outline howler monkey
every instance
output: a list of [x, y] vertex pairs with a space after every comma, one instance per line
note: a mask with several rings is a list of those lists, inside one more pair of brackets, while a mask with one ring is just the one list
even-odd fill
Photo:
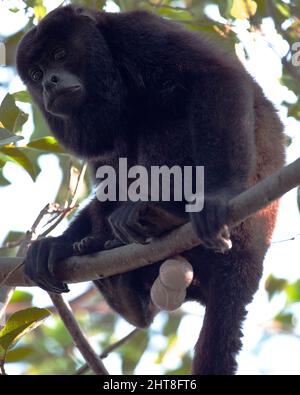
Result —
[[[53, 133], [66, 149], [89, 162], [94, 172], [102, 165], [111, 165], [118, 171], [119, 157], [128, 158], [128, 166], [142, 165], [150, 172], [150, 166], [204, 166], [205, 182], [205, 197], [204, 210], [187, 214], [184, 201], [121, 201], [101, 202], [95, 198], [79, 215], [61, 237], [43, 239], [32, 243], [25, 261], [25, 270], [28, 276], [44, 289], [53, 292], [66, 292], [68, 287], [53, 276], [53, 267], [60, 259], [77, 254], [87, 254], [104, 249], [113, 241], [122, 243], [143, 242], [189, 220], [205, 244], [183, 254], [194, 267], [195, 278], [187, 293], [187, 300], [196, 300], [206, 306], [204, 322], [195, 350], [193, 369], [194, 374], [233, 374], [236, 369], [235, 357], [241, 346], [241, 326], [246, 314], [246, 307], [257, 289], [262, 272], [262, 266], [276, 219], [277, 204], [273, 204], [229, 231], [233, 246], [230, 251], [224, 252], [229, 236], [226, 226], [226, 210], [229, 199], [269, 175], [283, 165], [284, 157], [282, 125], [273, 106], [237, 59], [226, 54], [200, 35], [186, 31], [175, 23], [145, 12], [111, 13], [89, 11], [81, 7], [67, 6], [52, 11], [35, 27], [26, 34], [19, 45], [17, 55], [18, 72], [48, 123]], [[137, 327], [146, 327], [151, 323], [156, 311], [150, 300], [150, 289], [158, 273], [159, 263], [124, 274], [97, 281], [97, 285], [111, 307]], [[161, 221], [152, 221], [150, 213], [153, 208], [159, 210]]]

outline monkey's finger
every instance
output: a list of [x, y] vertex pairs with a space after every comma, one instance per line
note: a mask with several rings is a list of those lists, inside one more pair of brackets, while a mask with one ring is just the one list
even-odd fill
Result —
[[216, 239], [215, 250], [217, 252], [224, 253], [232, 248], [232, 242], [230, 238], [225, 238], [220, 236]]
[[209, 237], [207, 237], [208, 232], [207, 228], [206, 223], [207, 222], [203, 214], [204, 213], [199, 213], [191, 215], [191, 220], [192, 226], [195, 232], [203, 242], [209, 241]]
[[108, 250], [119, 247], [124, 245], [121, 241], [117, 239], [112, 239], [114, 240], [109, 240], [105, 242], [104, 247], [107, 251]]
[[46, 238], [45, 240], [41, 240], [38, 244], [36, 249], [35, 264], [33, 268], [32, 275], [35, 282], [44, 289], [48, 291], [58, 292], [59, 288], [52, 284], [51, 277], [48, 267], [48, 258], [49, 254], [50, 244]]
[[45, 239], [38, 242], [32, 245], [29, 250], [25, 262], [25, 272], [28, 277], [43, 289], [48, 291], [55, 292], [66, 292], [66, 287], [57, 282], [52, 277], [48, 269], [48, 259], [49, 247], [50, 245], [49, 240]]
[[[146, 209], [144, 204], [137, 203], [127, 216], [126, 221], [127, 227], [132, 231], [132, 235], [137, 239], [135, 241], [144, 244], [149, 237], [153, 236], [153, 226], [148, 220], [144, 218], [144, 216]], [[152, 231], [150, 230], [152, 226]]]
[[152, 225], [152, 230], [150, 224], [142, 224], [140, 219], [135, 220], [135, 218], [131, 217], [127, 219], [127, 224], [128, 228], [132, 231], [132, 235], [135, 239], [135, 242], [143, 244], [145, 244], [147, 240], [155, 234], [155, 232]]
[[121, 218], [121, 214], [118, 209], [112, 215], [108, 217], [108, 221], [113, 234], [117, 240], [124, 244], [129, 244], [125, 235], [123, 235], [120, 224]]
[[205, 234], [207, 238], [211, 239], [215, 238], [219, 230], [220, 230], [219, 225], [219, 214], [217, 206], [211, 204], [207, 204], [207, 206], [205, 212], [203, 212], [203, 221], [205, 228]]
[[139, 242], [140, 238], [140, 237], [133, 229], [132, 230], [128, 224], [129, 220], [128, 219], [132, 214], [131, 210], [122, 210], [119, 217], [118, 218], [114, 224], [114, 229], [117, 230], [118, 234], [118, 238], [126, 244]]
[[67, 285], [62, 282], [56, 279], [51, 273], [49, 269], [49, 262], [47, 252], [44, 248], [40, 248], [40, 253], [38, 257], [37, 266], [37, 277], [36, 281], [39, 286], [45, 290], [49, 292], [60, 293], [69, 291]]
[[149, 232], [145, 232], [138, 224], [134, 224], [127, 223], [125, 226], [126, 233], [131, 241], [131, 242], [136, 243], [145, 244], [147, 239], [151, 236], [148, 236], [147, 233]]
[[37, 285], [45, 291], [59, 294], [61, 293], [65, 293], [69, 292], [69, 289], [66, 283], [60, 282], [59, 282], [53, 278], [51, 282], [43, 280], [39, 280], [35, 281]]
[[121, 243], [125, 245], [128, 244], [128, 240], [126, 235], [124, 234], [123, 233], [122, 228], [120, 223], [115, 223], [111, 225], [111, 229], [114, 235]]
[[143, 238], [138, 232], [136, 232], [134, 225], [137, 222], [138, 218], [138, 212], [137, 207], [139, 206], [128, 206], [130, 207], [126, 210], [122, 211], [122, 215], [119, 221], [119, 230], [120, 230], [127, 241], [127, 243], [142, 243], [144, 239]]
[[226, 225], [224, 225], [220, 233], [222, 238], [228, 240], [230, 239], [230, 234], [229, 227]]
[[73, 254], [71, 255], [75, 255], [79, 256], [82, 255], [91, 254], [103, 250], [104, 246], [104, 242], [101, 237], [96, 237], [98, 236], [90, 235], [92, 236], [87, 236], [80, 240], [80, 241], [72, 243]]

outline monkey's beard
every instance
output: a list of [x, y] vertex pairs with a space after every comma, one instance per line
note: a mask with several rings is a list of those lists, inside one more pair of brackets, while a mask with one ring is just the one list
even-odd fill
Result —
[[61, 89], [55, 92], [49, 97], [43, 97], [44, 104], [46, 111], [54, 116], [65, 118], [71, 116], [74, 112], [79, 110], [80, 106], [84, 101], [84, 96], [82, 87], [79, 85]]

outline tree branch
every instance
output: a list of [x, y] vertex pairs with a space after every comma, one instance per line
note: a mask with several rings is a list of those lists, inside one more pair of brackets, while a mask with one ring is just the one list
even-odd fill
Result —
[[[201, 240], [197, 237], [193, 231], [190, 223], [176, 229], [160, 239], [155, 239], [151, 243], [146, 245], [132, 244], [88, 256], [72, 257], [62, 262], [58, 265], [56, 274], [57, 278], [68, 283], [74, 283], [94, 280], [136, 269], [170, 257], [197, 246], [201, 244]], [[228, 226], [236, 225], [277, 199], [290, 190], [300, 184], [300, 158], [291, 164], [283, 168], [236, 197], [229, 202], [229, 207]], [[22, 262], [22, 258], [0, 258], [0, 283], [19, 264]], [[32, 286], [36, 285], [28, 279], [21, 268], [15, 271], [7, 280], [6, 285], [15, 286]]]
[[48, 293], [59, 314], [65, 326], [69, 332], [73, 340], [75, 345], [80, 351], [88, 366], [93, 370], [96, 375], [108, 375], [108, 373], [100, 358], [99, 358], [90, 345], [88, 341], [82, 332], [73, 314], [70, 306], [68, 302], [64, 300], [62, 296], [54, 293]]
[[[110, 353], [111, 353], [126, 343], [133, 337], [141, 331], [141, 329], [137, 328], [136, 328], [123, 338], [105, 348], [101, 354], [100, 353], [99, 358], [103, 359], [108, 357]], [[75, 374], [76, 375], [81, 375], [87, 372], [89, 368], [88, 364], [85, 364], [77, 370]]]

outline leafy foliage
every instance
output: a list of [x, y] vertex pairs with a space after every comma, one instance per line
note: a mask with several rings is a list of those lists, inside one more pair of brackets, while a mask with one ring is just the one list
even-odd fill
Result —
[[21, 310], [11, 315], [3, 329], [0, 332], [0, 365], [2, 365], [6, 359], [8, 351], [24, 336], [28, 333], [32, 331], [40, 325], [51, 313], [46, 309], [41, 309], [34, 307], [23, 310]]

